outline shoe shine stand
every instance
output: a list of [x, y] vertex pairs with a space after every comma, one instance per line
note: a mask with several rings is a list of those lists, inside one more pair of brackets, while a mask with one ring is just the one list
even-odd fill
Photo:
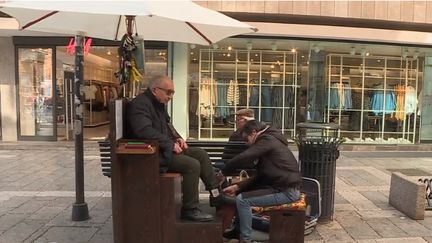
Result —
[[157, 242], [166, 243], [222, 243], [222, 225], [219, 221], [207, 222], [192, 222], [180, 220], [181, 198], [181, 175], [177, 173], [159, 173], [159, 156], [157, 143], [150, 141], [142, 141], [123, 139], [123, 118], [127, 101], [119, 99], [110, 103], [110, 130], [112, 169], [112, 199], [114, 242], [119, 243], [139, 242], [144, 243], [153, 243]]

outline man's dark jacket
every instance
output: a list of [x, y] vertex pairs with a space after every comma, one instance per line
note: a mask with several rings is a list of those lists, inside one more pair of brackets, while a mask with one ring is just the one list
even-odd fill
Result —
[[127, 107], [126, 126], [127, 138], [150, 140], [155, 140], [158, 142], [161, 162], [161, 169], [164, 170], [171, 161], [173, 152], [174, 142], [175, 139], [180, 137], [170, 122], [170, 118], [166, 110], [166, 105], [158, 101], [148, 88], [145, 92], [139, 95], [130, 102]]
[[285, 191], [289, 188], [299, 186], [301, 181], [301, 175], [299, 171], [299, 166], [297, 160], [289, 149], [287, 140], [282, 133], [271, 127], [270, 127], [262, 133], [258, 135], [254, 143], [246, 150], [228, 161], [222, 171], [232, 171], [233, 169], [242, 168], [246, 165], [257, 159], [258, 161], [256, 166], [257, 172], [256, 176], [250, 178], [250, 179], [239, 184], [239, 192], [262, 189], [272, 189], [268, 192], [277, 191]]

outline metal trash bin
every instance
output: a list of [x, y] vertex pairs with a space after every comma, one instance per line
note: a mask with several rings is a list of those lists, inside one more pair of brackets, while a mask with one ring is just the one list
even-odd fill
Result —
[[326, 123], [299, 123], [297, 126], [297, 134], [296, 141], [299, 151], [299, 160], [301, 167], [302, 176], [313, 178], [319, 181], [321, 188], [321, 194], [322, 198], [321, 205], [321, 213], [320, 220], [333, 220], [335, 187], [336, 167], [336, 161], [339, 156], [339, 152], [338, 148], [342, 141], [338, 136], [339, 125]]

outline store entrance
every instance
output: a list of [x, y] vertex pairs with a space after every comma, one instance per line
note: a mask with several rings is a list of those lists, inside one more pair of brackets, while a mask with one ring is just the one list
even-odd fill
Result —
[[74, 120], [73, 111], [73, 97], [74, 91], [73, 87], [74, 77], [74, 72], [70, 71], [63, 71], [63, 78], [57, 80], [57, 86], [56, 84], [57, 92], [57, 98], [56, 96], [57, 104], [57, 132], [58, 140], [72, 140], [73, 138]]

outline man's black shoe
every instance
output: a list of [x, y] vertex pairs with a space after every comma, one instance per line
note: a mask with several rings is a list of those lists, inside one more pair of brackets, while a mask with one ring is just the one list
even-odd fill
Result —
[[224, 230], [223, 236], [224, 238], [229, 239], [239, 239], [240, 237], [240, 232], [237, 226], [235, 226], [231, 228], [225, 231]]
[[235, 197], [229, 196], [221, 193], [216, 197], [212, 197], [214, 196], [210, 195], [210, 205], [211, 207], [215, 207], [227, 205], [236, 205], [236, 201]]
[[192, 209], [182, 209], [181, 212], [181, 219], [189, 220], [193, 221], [202, 222], [212, 221], [214, 218], [211, 214], [207, 214], [202, 212], [199, 208], [194, 208]]

